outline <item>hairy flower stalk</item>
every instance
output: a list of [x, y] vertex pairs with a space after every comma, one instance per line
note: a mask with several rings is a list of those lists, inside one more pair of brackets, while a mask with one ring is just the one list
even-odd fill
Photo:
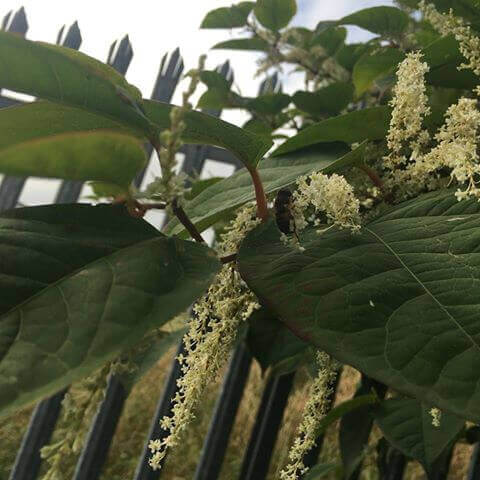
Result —
[[[190, 321], [189, 330], [184, 338], [185, 353], [178, 356], [183, 376], [177, 381], [178, 390], [173, 399], [172, 415], [164, 417], [160, 423], [162, 428], [169, 432], [167, 438], [150, 441], [149, 447], [152, 454], [148, 464], [155, 470], [159, 469], [169, 447], [174, 447], [179, 443], [182, 434], [195, 416], [195, 410], [206, 386], [218, 373], [225, 363], [239, 327], [259, 305], [255, 296], [244, 283], [233, 265], [229, 264], [224, 266], [205, 295], [193, 307], [194, 314]], [[261, 222], [255, 218], [255, 204], [242, 208], [224, 235], [217, 249], [221, 255], [237, 252], [240, 243], [246, 233]]]
[[193, 108], [189, 101], [199, 84], [201, 71], [204, 69], [206, 56], [202, 55], [199, 60], [199, 64], [197, 68], [189, 72], [190, 80], [189, 86], [182, 96], [182, 107], [173, 107], [169, 114], [170, 122], [170, 128], [163, 131], [160, 135], [160, 142], [163, 148], [156, 146], [161, 168], [162, 176], [157, 178], [147, 186], [146, 190], [147, 196], [154, 198], [159, 198], [167, 203], [167, 211], [171, 214], [171, 205], [174, 200], [179, 201], [183, 198], [185, 191], [185, 175], [176, 173], [176, 165], [177, 167], [176, 154], [183, 144], [181, 137], [186, 127], [184, 120], [185, 113]]
[[441, 421], [442, 411], [439, 409], [435, 407], [432, 407], [429, 412], [432, 418], [432, 425], [437, 428], [441, 426]]
[[63, 416], [62, 423], [58, 431], [59, 441], [41, 448], [41, 457], [48, 463], [48, 469], [41, 480], [64, 480], [70, 478], [76, 459], [82, 448], [92, 419], [104, 397], [108, 376], [111, 370], [111, 366], [109, 362], [100, 370], [82, 381], [70, 391], [66, 393], [62, 402], [63, 410]]
[[[305, 228], [308, 222], [304, 215], [305, 212], [309, 207], [313, 206], [315, 213], [323, 213], [327, 216], [327, 221], [333, 225], [357, 231], [360, 227], [359, 201], [355, 196], [352, 186], [347, 182], [343, 176], [335, 174], [328, 176], [318, 172], [314, 172], [309, 176], [300, 177], [297, 181], [297, 189], [293, 195], [293, 213], [296, 231], [300, 231]], [[320, 225], [320, 220], [314, 216], [312, 218], [315, 225]], [[320, 229], [319, 234], [324, 230]]]
[[324, 352], [317, 352], [318, 373], [312, 384], [309, 396], [303, 412], [303, 418], [297, 430], [297, 436], [290, 450], [289, 455], [290, 464], [280, 473], [280, 480], [296, 480], [301, 476], [305, 474], [308, 470], [303, 461], [304, 457], [316, 444], [317, 431], [322, 419], [328, 412], [330, 405], [332, 390], [332, 385], [335, 380], [338, 373], [338, 365], [329, 355]]

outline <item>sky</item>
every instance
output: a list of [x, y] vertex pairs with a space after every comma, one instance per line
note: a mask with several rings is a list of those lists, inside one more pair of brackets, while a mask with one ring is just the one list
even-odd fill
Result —
[[[185, 71], [196, 66], [198, 57], [207, 52], [207, 68], [212, 69], [229, 59], [235, 73], [235, 84], [243, 95], [255, 95], [260, 79], [253, 79], [256, 68], [255, 60], [258, 54], [210, 49], [215, 43], [235, 37], [238, 33], [226, 30], [205, 30], [199, 29], [202, 20], [208, 11], [219, 7], [231, 5], [235, 0], [138, 0], [134, 1], [90, 0], [77, 1], [65, 0], [0, 0], [0, 17], [23, 6], [26, 11], [29, 28], [26, 38], [55, 43], [58, 31], [64, 25], [68, 27], [77, 20], [83, 37], [80, 51], [106, 62], [110, 45], [115, 40], [119, 40], [128, 34], [133, 47], [134, 55], [125, 79], [139, 88], [145, 97], [150, 97], [161, 59], [164, 54], [179, 47], [185, 63]], [[298, 12], [292, 23], [312, 28], [321, 20], [333, 20], [364, 7], [393, 4], [388, 0], [297, 0]], [[20, 200], [27, 205], [49, 202], [53, 200], [58, 182], [30, 179]], [[361, 29], [349, 27], [348, 42], [369, 39], [369, 34]], [[241, 123], [243, 117], [231, 112], [226, 112], [221, 118], [234, 123]], [[172, 101], [179, 104], [182, 87], [181, 82]], [[291, 81], [285, 88], [287, 92], [298, 88]], [[227, 170], [220, 174], [229, 174]], [[213, 174], [209, 170], [206, 175]]]

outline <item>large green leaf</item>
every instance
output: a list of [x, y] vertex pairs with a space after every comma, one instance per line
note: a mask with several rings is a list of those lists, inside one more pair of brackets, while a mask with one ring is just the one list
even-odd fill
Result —
[[395, 37], [403, 33], [407, 27], [409, 22], [409, 18], [407, 14], [398, 8], [386, 6], [380, 6], [363, 9], [347, 16], [338, 21], [339, 24], [346, 24], [355, 25], [362, 28], [385, 37]]
[[49, 395], [91, 372], [126, 349], [137, 343], [149, 329], [159, 326], [180, 312], [205, 291], [220, 265], [214, 254], [206, 246], [161, 236], [145, 222], [127, 217], [111, 207], [60, 205], [17, 210], [2, 214], [0, 221], [0, 247], [2, 254], [1, 272], [3, 313], [0, 320], [0, 414], [5, 415], [24, 405]]
[[471, 89], [479, 83], [478, 78], [469, 70], [457, 70], [460, 64], [465, 62], [465, 58], [460, 54], [458, 43], [453, 36], [446, 36], [438, 39], [423, 49], [423, 60], [427, 62], [430, 67], [430, 71], [426, 75], [426, 80], [430, 85], [452, 88], [467, 89]]
[[20, 208], [0, 213], [0, 245], [2, 260], [0, 264], [0, 314], [6, 313], [10, 309], [64, 276], [88, 263], [115, 252], [117, 250], [159, 236], [159, 232], [146, 222], [129, 216], [123, 206], [75, 204], [71, 205], [54, 205]]
[[433, 426], [429, 407], [415, 399], [401, 398], [395, 398], [384, 401], [375, 411], [375, 418], [383, 433], [388, 441], [407, 456], [418, 460], [424, 467], [428, 473], [437, 459], [447, 447], [451, 445], [464, 425], [464, 420], [447, 412], [443, 413], [438, 427]]
[[357, 96], [361, 95], [369, 89], [373, 85], [375, 81], [390, 75], [395, 71], [397, 66], [405, 57], [404, 53], [397, 49], [385, 47], [380, 49], [380, 48], [366, 52], [356, 63], [353, 69], [353, 82], [355, 86]]
[[23, 176], [55, 177], [77, 180], [94, 180], [127, 186], [146, 162], [146, 158], [142, 142], [137, 138], [129, 134], [129, 130], [113, 120], [77, 108], [46, 102], [37, 102], [0, 110], [0, 173]]
[[356, 236], [345, 230], [331, 230], [305, 244], [303, 253], [285, 245], [279, 240], [280, 234], [273, 221], [266, 222], [248, 234], [239, 252], [238, 263], [242, 277], [258, 296], [294, 333], [343, 362], [354, 366], [366, 374], [398, 390], [475, 422], [480, 421], [480, 372], [475, 366], [480, 362], [479, 305], [480, 277], [480, 204], [475, 200], [457, 201], [452, 190], [430, 193], [399, 205], [363, 227]]
[[347, 34], [345, 27], [336, 27], [334, 22], [320, 22], [316, 28], [316, 32], [311, 41], [310, 47], [318, 45], [323, 47], [327, 56], [332, 56], [343, 47]]
[[[282, 364], [288, 364], [292, 371], [307, 358], [307, 350], [310, 350], [310, 345], [297, 337], [281, 322], [272, 315], [264, 306], [251, 315], [249, 319], [249, 326], [246, 340], [249, 349], [252, 355], [259, 363], [264, 372], [270, 367], [275, 368]], [[315, 356], [309, 356], [312, 360]]]
[[275, 31], [277, 31], [287, 26], [290, 21], [296, 13], [297, 9], [296, 0], [257, 0], [254, 10], [255, 15], [259, 22], [266, 28]]
[[[233, 153], [249, 168], [255, 167], [262, 157], [268, 151], [272, 144], [271, 140], [265, 138], [244, 130], [234, 125], [207, 114], [194, 111], [188, 111], [185, 116], [186, 128], [183, 135], [183, 140], [187, 143], [195, 143], [215, 145], [228, 149]], [[145, 100], [144, 106], [147, 116], [162, 129], [169, 128], [170, 124], [169, 114], [173, 106], [165, 103]]]
[[336, 115], [348, 105], [353, 100], [353, 88], [350, 83], [337, 82], [314, 92], [298, 91], [293, 95], [293, 101], [297, 108], [313, 115], [322, 115], [320, 114]]
[[386, 134], [388, 130], [390, 118], [390, 109], [387, 107], [374, 107], [349, 113], [322, 121], [304, 129], [295, 136], [289, 139], [273, 152], [272, 156], [282, 155], [302, 148], [324, 142], [332, 142], [339, 141], [350, 143], [366, 140], [374, 140], [383, 138]]
[[351, 44], [343, 45], [336, 53], [334, 57], [337, 62], [344, 68], [349, 71], [352, 71], [356, 63], [361, 56], [371, 49], [370, 45], [359, 43], [357, 44]]
[[149, 134], [153, 131], [153, 127], [141, 111], [141, 94], [136, 88], [127, 83], [123, 77], [111, 67], [72, 49], [39, 42], [30, 41], [12, 33], [0, 32], [0, 85], [5, 88], [61, 103], [72, 105], [108, 116]]
[[266, 93], [259, 96], [248, 101], [246, 105], [249, 110], [257, 112], [261, 114], [268, 115], [274, 115], [279, 113], [290, 104], [291, 98], [289, 95], [281, 93]]
[[229, 7], [223, 7], [215, 9], [207, 13], [201, 24], [200, 28], [210, 29], [215, 28], [231, 28], [242, 27], [246, 25], [248, 17], [256, 2], [244, 1]]
[[[363, 146], [350, 152], [344, 144], [328, 144], [297, 152], [294, 154], [265, 159], [259, 166], [259, 171], [266, 193], [271, 193], [295, 183], [297, 177], [316, 171], [321, 171], [329, 173], [346, 168], [363, 158]], [[206, 189], [191, 202], [186, 204], [185, 211], [201, 232], [229, 213], [246, 203], [255, 199], [255, 194], [250, 176], [246, 170], [240, 170], [231, 176]], [[167, 226], [167, 232], [185, 235], [184, 228], [176, 219], [172, 219]]]
[[213, 46], [212, 49], [225, 49], [255, 51], [268, 51], [270, 45], [266, 41], [258, 37], [248, 38], [234, 39], [221, 42], [218, 43]]

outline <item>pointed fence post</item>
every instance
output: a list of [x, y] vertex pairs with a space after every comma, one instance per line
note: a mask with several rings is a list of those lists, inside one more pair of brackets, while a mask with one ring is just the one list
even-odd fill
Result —
[[[125, 74], [133, 56], [133, 51], [127, 34], [121, 41], [116, 50], [117, 41], [113, 42], [110, 48], [108, 56], [107, 63], [117, 70], [120, 73]], [[77, 201], [80, 196], [84, 183], [83, 181], [67, 180], [62, 182], [55, 198], [55, 203], [71, 203]], [[75, 47], [71, 45], [75, 42], [81, 42], [80, 32], [76, 23], [72, 25], [66, 37], [64, 45], [74, 49]], [[76, 26], [76, 31], [72, 29]], [[68, 40], [69, 44], [65, 44]]]
[[[26, 178], [14, 176], [5, 176], [0, 185], [0, 211], [7, 210], [15, 207], [25, 184]], [[11, 33], [15, 33], [24, 37], [28, 29], [28, 24], [26, 14], [24, 8], [22, 7], [12, 16], [12, 12], [9, 12], [4, 18], [2, 25], [2, 29]], [[18, 101], [10, 99], [5, 99], [0, 103], [0, 107], [10, 106], [19, 103]]]

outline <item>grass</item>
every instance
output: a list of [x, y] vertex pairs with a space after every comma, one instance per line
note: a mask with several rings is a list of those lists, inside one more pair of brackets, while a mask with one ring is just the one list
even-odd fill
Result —
[[[149, 428], [151, 419], [175, 350], [171, 349], [143, 378], [135, 387], [127, 401], [112, 444], [101, 480], [126, 480], [132, 478]], [[237, 478], [240, 471], [243, 456], [255, 418], [265, 380], [258, 365], [254, 362], [231, 435], [219, 480], [231, 480]], [[210, 387], [206, 393], [193, 425], [189, 429], [181, 446], [169, 455], [162, 478], [168, 480], [189, 480], [193, 477], [221, 383], [218, 379]], [[293, 393], [290, 395], [270, 466], [268, 480], [278, 480], [280, 471], [286, 463], [289, 447], [294, 437], [308, 393], [308, 375], [301, 370], [295, 377]], [[27, 408], [11, 418], [0, 421], [0, 480], [7, 479], [32, 409]], [[448, 480], [462, 480], [465, 476], [472, 448], [464, 444], [457, 444]], [[339, 458], [338, 441], [338, 424], [327, 431], [320, 459], [328, 463]], [[345, 367], [337, 393], [337, 403], [351, 397], [359, 377], [354, 369]], [[374, 449], [365, 459], [361, 480], [378, 480]], [[414, 462], [409, 462], [404, 479], [421, 480], [426, 478], [420, 466]], [[381, 435], [377, 428], [371, 434], [371, 444], [379, 439]], [[333, 475], [325, 478], [333, 480]]]

